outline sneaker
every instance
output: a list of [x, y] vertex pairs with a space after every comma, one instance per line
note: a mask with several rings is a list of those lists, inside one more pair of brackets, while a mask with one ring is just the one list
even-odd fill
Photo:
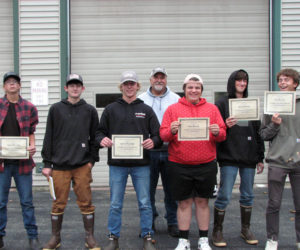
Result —
[[190, 247], [190, 241], [186, 239], [180, 238], [177, 246], [175, 249], [176, 250], [188, 250], [192, 249]]
[[151, 235], [149, 234], [148, 234], [144, 237], [143, 250], [156, 250], [155, 245], [154, 247], [154, 242]]
[[265, 250], [277, 250], [278, 248], [278, 241], [273, 241], [272, 239], [268, 239], [266, 243]]
[[32, 250], [37, 250], [41, 249], [41, 246], [39, 242], [38, 238], [32, 238], [34, 239], [29, 239], [29, 249]]
[[296, 242], [297, 250], [300, 250], [300, 242], [298, 242], [297, 244]]
[[212, 250], [212, 249], [209, 244], [208, 237], [201, 237], [200, 239], [199, 237], [198, 244], [198, 250]]

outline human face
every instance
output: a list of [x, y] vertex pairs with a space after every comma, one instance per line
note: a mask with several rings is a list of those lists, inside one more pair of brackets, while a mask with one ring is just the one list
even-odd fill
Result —
[[136, 99], [136, 95], [138, 90], [139, 90], [139, 87], [137, 83], [132, 81], [128, 81], [121, 84], [121, 90], [123, 95], [123, 99], [127, 100], [125, 101]]
[[298, 85], [298, 84], [294, 82], [293, 78], [292, 78], [284, 75], [280, 75], [278, 81], [278, 86], [281, 92], [282, 91], [295, 91]]
[[162, 95], [165, 91], [167, 83], [167, 76], [165, 74], [158, 72], [160, 73], [157, 73], [150, 78], [150, 81], [152, 89], [151, 90], [154, 95]]
[[75, 82], [71, 82], [71, 83], [64, 87], [64, 88], [68, 95], [68, 100], [72, 102], [72, 100], [79, 100], [82, 93], [85, 89], [85, 88], [81, 83]]
[[247, 80], [243, 79], [239, 80], [236, 80], [235, 83], [236, 97], [240, 98], [243, 97], [244, 93], [245, 89], [246, 91], [247, 85]]
[[21, 86], [19, 81], [18, 83], [18, 80], [13, 77], [9, 77], [4, 83], [3, 88], [6, 94], [18, 94], [20, 90]]
[[190, 80], [187, 84], [186, 82], [185, 92], [185, 96], [187, 101], [194, 104], [198, 103], [200, 100], [202, 93], [201, 83], [197, 81]]

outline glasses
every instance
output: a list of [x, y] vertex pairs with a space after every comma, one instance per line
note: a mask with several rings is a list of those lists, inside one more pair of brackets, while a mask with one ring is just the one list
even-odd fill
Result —
[[289, 80], [292, 78], [288, 77], [282, 77], [284, 78], [279, 78], [279, 80], [278, 80], [280, 83], [285, 82], [291, 81]]
[[16, 80], [8, 80], [4, 82], [6, 83], [4, 84], [10, 84], [11, 85], [20, 83]]

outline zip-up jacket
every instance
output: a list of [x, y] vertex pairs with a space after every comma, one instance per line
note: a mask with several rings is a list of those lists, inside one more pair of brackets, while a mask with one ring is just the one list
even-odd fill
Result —
[[[153, 110], [141, 100], [137, 98], [137, 99], [130, 103], [128, 103], [122, 98], [120, 98], [116, 101], [108, 105], [103, 112], [100, 121], [99, 127], [97, 132], [96, 140], [99, 145], [104, 137], [112, 138], [113, 134], [119, 135], [126, 134], [143, 135], [143, 140], [152, 139], [154, 143], [154, 147], [159, 147], [162, 143], [162, 142], [159, 136], [159, 122]], [[128, 167], [135, 167], [149, 165], [149, 159], [148, 150], [144, 150], [143, 155], [143, 159], [112, 159], [111, 154], [111, 148], [108, 148], [108, 165]]]
[[46, 131], [42, 151], [43, 162], [44, 162], [46, 168], [53, 166], [53, 169], [58, 170], [68, 170], [77, 168], [82, 166], [89, 162], [93, 164], [97, 161], [99, 161], [99, 147], [95, 140], [95, 134], [98, 127], [99, 121], [98, 115], [96, 109], [91, 105], [86, 103], [82, 98], [78, 103], [72, 104], [65, 99], [52, 105], [49, 111], [47, 120]]
[[280, 125], [275, 125], [271, 120], [273, 115], [264, 115], [261, 127], [260, 132], [261, 137], [266, 141], [270, 141], [269, 150], [266, 159], [266, 161], [270, 166], [275, 167], [290, 169], [300, 167], [300, 97], [297, 95], [296, 104], [296, 115], [280, 115], [282, 121]]
[[[169, 156], [169, 160], [180, 164], [197, 165], [210, 162], [216, 159], [216, 143], [225, 140], [226, 136], [226, 127], [218, 109], [214, 104], [207, 103], [205, 98], [201, 98], [199, 102], [195, 105], [187, 101], [185, 97], [179, 99], [179, 102], [168, 107], [164, 115], [161, 127], [160, 128], [160, 135], [163, 141], [169, 142], [169, 146], [168, 150]], [[171, 123], [178, 120], [178, 118], [186, 118], [188, 117], [197, 117], [210, 118], [210, 124], [218, 124], [220, 129], [219, 134], [215, 136], [209, 132], [209, 141], [178, 141], [178, 133], [174, 135], [171, 132]]]

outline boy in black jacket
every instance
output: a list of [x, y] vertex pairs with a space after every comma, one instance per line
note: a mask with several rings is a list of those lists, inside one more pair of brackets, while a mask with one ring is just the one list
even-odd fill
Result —
[[90, 185], [92, 178], [91, 170], [95, 162], [99, 160], [99, 147], [95, 140], [95, 135], [99, 122], [98, 114], [95, 108], [79, 98], [84, 90], [82, 76], [75, 74], [70, 74], [67, 78], [66, 85], [64, 88], [68, 94], [68, 98], [52, 105], [49, 111], [45, 135], [42, 152], [44, 167], [42, 171], [43, 175], [49, 180], [50, 176], [53, 178], [56, 200], [53, 201], [51, 214], [52, 230], [52, 236], [50, 240], [44, 247], [44, 249], [57, 249], [60, 245], [60, 234], [64, 210], [66, 206], [71, 183], [73, 180], [73, 188], [77, 198], [77, 203], [82, 213], [84, 225], [86, 233], [85, 244], [87, 248], [95, 250], [101, 250], [93, 236], [94, 224], [94, 214], [95, 208], [92, 204], [92, 197]]
[[241, 221], [241, 237], [249, 244], [256, 244], [258, 243], [250, 229], [250, 222], [253, 200], [253, 188], [256, 165], [258, 174], [262, 173], [264, 166], [263, 162], [264, 156], [264, 143], [259, 134], [260, 121], [248, 121], [247, 124], [240, 125], [234, 117], [229, 117], [229, 103], [228, 99], [235, 98], [248, 98], [248, 92], [249, 77], [247, 72], [243, 70], [236, 70], [229, 76], [227, 87], [227, 96], [222, 98], [215, 103], [219, 109], [227, 128], [227, 139], [217, 145], [217, 158], [220, 168], [220, 188], [215, 202], [214, 215], [214, 227], [212, 236], [213, 244], [218, 247], [223, 247], [227, 245], [223, 237], [222, 230], [222, 225], [225, 214], [225, 210], [230, 201], [231, 195], [238, 171], [240, 175], [240, 199]]

